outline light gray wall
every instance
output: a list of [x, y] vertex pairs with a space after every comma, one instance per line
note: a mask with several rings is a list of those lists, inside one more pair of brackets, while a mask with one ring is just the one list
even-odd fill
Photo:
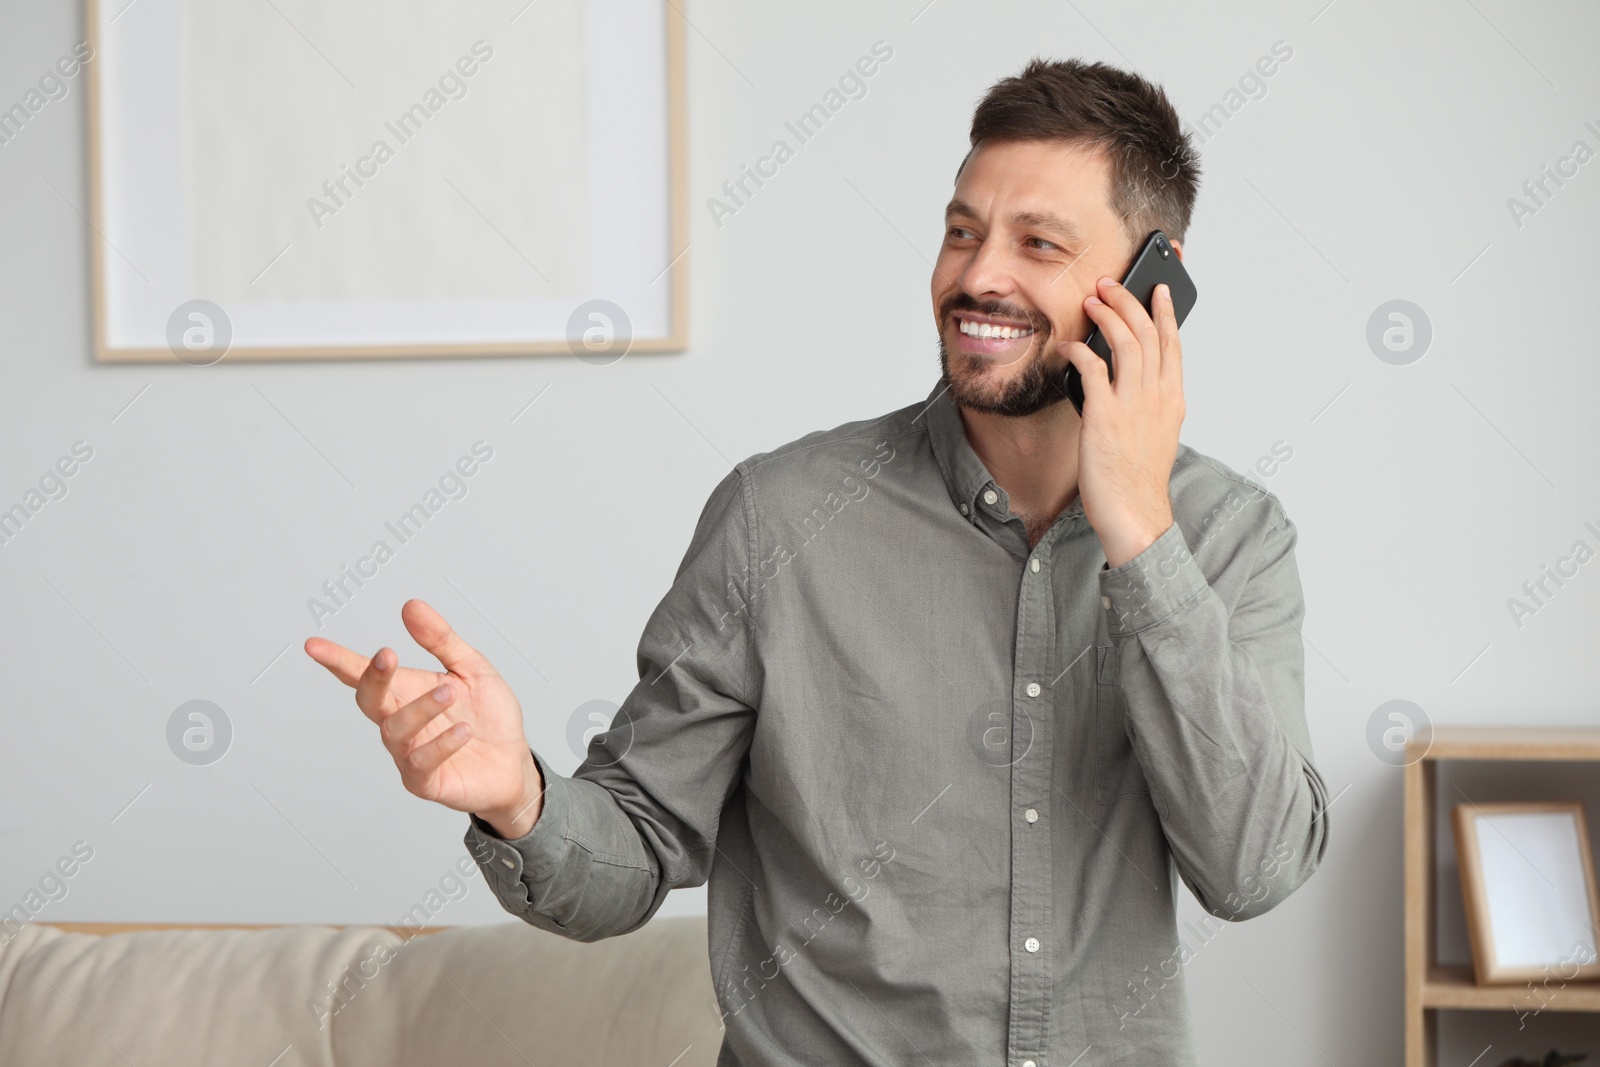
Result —
[[[82, 84], [0, 149], [0, 504], [11, 505], [80, 438], [95, 455], [0, 555], [5, 624], [0, 905], [10, 907], [76, 840], [95, 854], [41, 919], [256, 921], [390, 921], [423, 897], [460, 855], [464, 818], [411, 799], [349, 695], [298, 650], [311, 629], [305, 601], [478, 438], [496, 449], [465, 500], [452, 504], [321, 632], [366, 652], [391, 642], [418, 663], [396, 615], [406, 597], [428, 598], [499, 665], [523, 699], [531, 741], [562, 771], [578, 763], [565, 738], [574, 708], [628, 692], [638, 631], [672, 574], [706, 494], [732, 462], [821, 427], [884, 412], [924, 395], [937, 372], [926, 281], [970, 109], [983, 88], [1037, 52], [1128, 62], [1164, 84], [1193, 123], [1280, 40], [1294, 53], [1201, 149], [1206, 175], [1187, 256], [1203, 296], [1185, 332], [1190, 444], [1243, 470], [1284, 441], [1294, 457], [1268, 480], [1298, 524], [1307, 601], [1308, 709], [1320, 768], [1338, 797], [1325, 869], [1282, 908], [1204, 945], [1187, 971], [1207, 1063], [1397, 1063], [1401, 1008], [1400, 777], [1368, 746], [1368, 717], [1385, 700], [1410, 699], [1438, 723], [1594, 723], [1600, 562], [1589, 564], [1519, 628], [1506, 600], [1600, 522], [1592, 411], [1599, 380], [1593, 322], [1600, 163], [1592, 161], [1519, 227], [1506, 201], [1581, 139], [1600, 149], [1600, 80], [1592, 57], [1600, 16], [1586, 3], [1308, 1], [1278, 4], [817, 3], [783, 8], [700, 0], [689, 5], [693, 344], [685, 355], [631, 357], [608, 369], [557, 359], [212, 366], [96, 366], [90, 360]], [[895, 49], [863, 99], [852, 102], [737, 214], [714, 223], [705, 203], [880, 38]], [[83, 34], [76, 4], [55, 0], [0, 11], [0, 101], [8, 105]], [[1519, 1035], [1511, 1019], [1448, 1023], [1449, 1063], [1596, 1040], [1587, 1020], [1544, 1014]], [[226, 758], [210, 767], [185, 766], [166, 747], [167, 717], [192, 698], [223, 706], [236, 732]], [[1432, 321], [1432, 347], [1410, 366], [1380, 362], [1364, 339], [1369, 315], [1392, 298], [1416, 302]], [[437, 922], [487, 922], [502, 917], [479, 880]], [[666, 913], [703, 910], [700, 890], [675, 893]], [[1444, 943], [1464, 956], [1457, 909]]]

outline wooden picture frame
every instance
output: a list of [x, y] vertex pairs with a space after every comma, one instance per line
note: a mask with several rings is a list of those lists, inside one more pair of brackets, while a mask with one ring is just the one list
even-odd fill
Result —
[[1476, 982], [1481, 985], [1522, 983], [1553, 978], [1563, 982], [1600, 979], [1600, 902], [1582, 802], [1456, 804], [1453, 817], [1458, 862]]
[[[209, 363], [231, 361], [574, 355], [602, 364], [631, 353], [682, 352], [688, 341], [689, 236], [684, 18], [672, 0], [577, 0], [509, 8], [483, 3], [417, 9], [433, 21], [459, 16], [461, 33], [403, 36], [405, 19], [384, 17], [387, 51], [358, 33], [334, 34], [340, 4], [206, 5], [180, 0], [86, 0], [88, 177], [94, 358], [100, 362]], [[199, 88], [236, 77], [242, 102], [257, 92], [277, 97], [249, 114], [316, 116], [315, 131], [238, 119]], [[550, 45], [540, 34], [557, 11], [582, 51], [553, 76], [519, 57]], [[275, 60], [292, 54], [299, 67], [265, 79], [226, 70], [258, 45]], [[322, 197], [312, 169], [349, 195], [350, 216], [335, 220], [301, 209]], [[582, 190], [574, 199], [515, 194], [527, 173], [556, 190]], [[455, 151], [463, 143], [514, 161], [499, 169]], [[474, 32], [509, 59], [479, 67]], [[414, 112], [418, 126], [391, 134], [384, 119]], [[383, 265], [382, 278], [342, 268], [352, 260]], [[193, 37], [240, 43], [225, 52], [191, 43]], [[535, 84], [581, 90], [532, 96], [522, 91]], [[271, 220], [256, 216], [248, 205], [270, 200]], [[395, 146], [389, 163], [374, 152], [379, 139]], [[257, 180], [230, 185], [212, 170]], [[539, 270], [542, 249], [562, 270]], [[313, 144], [282, 164], [283, 148]], [[382, 291], [392, 269], [396, 297]], [[274, 168], [269, 179], [252, 152]], [[405, 238], [411, 224], [426, 241]], [[221, 235], [207, 222], [229, 222]]]

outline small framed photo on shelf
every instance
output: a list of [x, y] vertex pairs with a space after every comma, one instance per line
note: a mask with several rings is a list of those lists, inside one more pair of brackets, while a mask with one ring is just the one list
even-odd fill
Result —
[[1541, 802], [1537, 803], [1461, 804], [1454, 808], [1455, 839], [1476, 980], [1479, 985], [1523, 982], [1554, 977], [1564, 981], [1600, 979], [1600, 905], [1582, 803], [1576, 802]]

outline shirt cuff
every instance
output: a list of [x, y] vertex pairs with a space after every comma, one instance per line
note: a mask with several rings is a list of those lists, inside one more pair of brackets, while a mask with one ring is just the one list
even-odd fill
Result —
[[1127, 636], [1155, 626], [1169, 618], [1207, 587], [1209, 583], [1193, 557], [1178, 525], [1174, 523], [1140, 554], [1117, 568], [1104, 570], [1100, 573], [1101, 601], [1109, 616], [1109, 631], [1112, 636]]
[[509, 896], [515, 903], [526, 906], [530, 901], [528, 888], [548, 879], [557, 869], [566, 838], [568, 800], [565, 794], [570, 785], [568, 779], [553, 772], [538, 754], [530, 749], [543, 785], [542, 806], [538, 820], [528, 833], [516, 839], [504, 839], [488, 824], [475, 814], [470, 814], [465, 844], [491, 886], [503, 901]]

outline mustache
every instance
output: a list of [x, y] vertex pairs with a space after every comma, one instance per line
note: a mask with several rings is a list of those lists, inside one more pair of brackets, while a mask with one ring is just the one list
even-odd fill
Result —
[[1038, 335], [1047, 335], [1050, 328], [1050, 322], [1043, 314], [1025, 309], [1016, 305], [996, 300], [980, 300], [963, 291], [957, 291], [943, 301], [940, 306], [940, 321], [947, 321], [954, 312], [962, 311], [1015, 321], [1026, 321]]

